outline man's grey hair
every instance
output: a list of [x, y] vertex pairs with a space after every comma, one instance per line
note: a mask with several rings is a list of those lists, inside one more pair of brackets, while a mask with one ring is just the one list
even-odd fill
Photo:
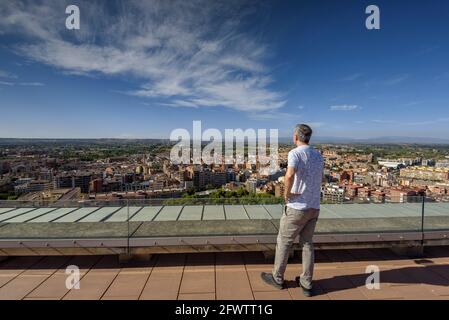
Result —
[[309, 143], [310, 139], [312, 135], [312, 131], [311, 127], [305, 124], [299, 124], [295, 126], [295, 133], [298, 137], [300, 141], [305, 143]]

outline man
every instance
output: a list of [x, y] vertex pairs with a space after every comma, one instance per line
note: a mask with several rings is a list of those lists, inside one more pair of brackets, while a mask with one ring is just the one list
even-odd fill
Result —
[[320, 192], [323, 175], [323, 159], [320, 153], [308, 144], [312, 135], [312, 130], [308, 125], [300, 124], [295, 127], [293, 138], [294, 143], [297, 147], [289, 152], [288, 157], [288, 165], [285, 177], [285, 201], [286, 205], [281, 219], [277, 241], [274, 267], [271, 273], [262, 273], [261, 276], [265, 282], [279, 289], [283, 288], [284, 275], [288, 260], [289, 251], [295, 239], [298, 235], [302, 244], [302, 256], [303, 272], [297, 280], [302, 289], [305, 296], [312, 297], [312, 282], [314, 263], [314, 249], [312, 240], [317, 220], [319, 215], [320, 203]]

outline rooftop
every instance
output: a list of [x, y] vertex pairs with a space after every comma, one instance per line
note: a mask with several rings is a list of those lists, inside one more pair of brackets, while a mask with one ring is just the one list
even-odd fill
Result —
[[[260, 279], [259, 272], [272, 270], [272, 262], [268, 260], [274, 251], [283, 205], [257, 202], [263, 200], [209, 199], [148, 199], [144, 200], [90, 201], [8, 201], [0, 202], [0, 299], [283, 299], [305, 299], [293, 280], [300, 272], [299, 245], [294, 245], [294, 255], [287, 269], [286, 277], [288, 289], [279, 291], [266, 286]], [[314, 299], [449, 299], [449, 202], [437, 202], [427, 198], [409, 198], [407, 203], [361, 203], [323, 204], [314, 239], [317, 250], [315, 284], [317, 294]], [[69, 265], [79, 266], [81, 273], [81, 290], [68, 290], [64, 284], [67, 278], [66, 269]], [[368, 290], [365, 286], [367, 275], [365, 271], [368, 265], [380, 266], [381, 290]], [[410, 254], [421, 255], [419, 259], [411, 259]], [[397, 254], [409, 254], [409, 259]]]
[[[261, 253], [255, 252], [232, 253], [168, 254], [155, 255], [148, 261], [135, 261], [125, 266], [119, 264], [115, 256], [47, 256], [13, 257], [0, 263], [0, 299], [198, 299], [242, 299], [257, 300], [270, 299], [300, 300], [306, 299], [292, 279], [299, 274], [301, 266], [299, 258], [293, 258], [287, 268], [286, 277], [288, 290], [276, 290], [264, 284], [259, 277], [260, 272], [271, 270], [272, 264], [265, 261]], [[370, 299], [449, 299], [449, 247], [427, 247], [425, 258], [417, 259], [403, 258], [385, 249], [341, 250], [317, 251], [316, 256], [315, 282], [316, 294], [311, 300]], [[381, 271], [380, 276], [381, 285], [379, 290], [368, 290], [365, 286], [365, 268], [369, 265], [378, 265]], [[65, 285], [66, 277], [65, 268], [69, 265], [78, 265], [81, 271], [80, 290], [68, 290]]]

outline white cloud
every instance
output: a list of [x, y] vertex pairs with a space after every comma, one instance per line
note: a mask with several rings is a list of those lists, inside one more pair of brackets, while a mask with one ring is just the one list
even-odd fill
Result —
[[262, 121], [269, 120], [283, 120], [283, 121], [287, 120], [291, 120], [299, 117], [299, 115], [290, 113], [280, 112], [265, 112], [267, 113], [261, 112], [263, 113], [253, 113], [249, 114], [249, 118], [252, 120]]
[[351, 74], [344, 77], [340, 79], [340, 81], [347, 82], [354, 81], [362, 77], [362, 74], [358, 73], [353, 73], [355, 74]]
[[407, 74], [401, 74], [403, 75], [398, 75], [385, 80], [384, 79], [384, 84], [387, 85], [395, 85], [401, 83], [411, 77]]
[[357, 105], [332, 105], [334, 106], [330, 106], [330, 110], [333, 111], [352, 111], [360, 109], [361, 108]]
[[9, 81], [5, 81], [1, 80], [0, 85], [11, 86], [19, 85], [22, 86], [43, 86], [44, 84], [40, 82], [15, 82], [18, 77], [18, 76], [12, 73], [8, 72], [4, 70], [0, 70], [0, 79], [5, 79]]
[[369, 87], [374, 86], [380, 85], [387, 86], [394, 86], [399, 84], [411, 78], [411, 74], [398, 74], [384, 79], [377, 79], [371, 80], [365, 83], [365, 86]]
[[425, 101], [421, 101], [421, 100], [419, 101], [412, 101], [404, 104], [403, 106], [408, 107], [419, 105], [423, 104], [424, 102], [425, 104]]
[[175, 100], [171, 103], [160, 103], [160, 105], [168, 106], [173, 107], [184, 107], [195, 108], [199, 108], [198, 104], [193, 103], [193, 102], [181, 100]]
[[426, 120], [416, 121], [409, 121], [389, 120], [382, 120], [376, 119], [372, 120], [372, 122], [380, 124], [399, 126], [420, 126], [435, 125], [443, 123], [449, 122], [449, 117], [441, 117], [439, 118]]
[[11, 73], [4, 70], [0, 70], [0, 78], [11, 79], [16, 79], [17, 77], [17, 75]]
[[43, 86], [46, 85], [40, 82], [14, 82], [4, 81], [0, 81], [0, 85], [11, 86], [19, 85], [20, 86]]
[[[65, 12], [65, 3], [45, 0], [38, 3], [0, 2], [0, 29], [9, 34], [19, 33], [29, 39], [14, 47], [17, 53], [38, 62], [52, 66], [66, 73], [74, 74], [131, 78], [136, 84], [136, 88], [126, 93], [170, 106], [185, 107], [224, 107], [247, 112], [277, 110], [286, 104], [283, 94], [270, 88], [273, 79], [266, 65], [267, 48], [254, 37], [241, 31], [245, 16], [252, 12], [240, 1], [210, 1], [204, 0], [182, 1], [144, 1], [130, 0], [123, 6], [110, 7], [110, 3], [82, 1], [78, 3], [81, 13], [81, 29], [76, 31], [68, 31], [61, 24], [61, 12]], [[110, 11], [118, 11], [113, 16]]]
[[19, 82], [18, 85], [25, 86], [43, 86], [46, 85], [40, 82]]
[[398, 122], [395, 120], [387, 120], [377, 119], [373, 119], [372, 122], [382, 124], [393, 124]]

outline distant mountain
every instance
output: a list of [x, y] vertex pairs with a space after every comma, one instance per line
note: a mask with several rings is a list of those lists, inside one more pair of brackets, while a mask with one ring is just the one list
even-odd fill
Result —
[[371, 142], [378, 142], [399, 143], [423, 144], [449, 144], [449, 139], [438, 138], [426, 137], [414, 137], [392, 136], [388, 136], [386, 137], [382, 137], [376, 138], [366, 139], [366, 141]]
[[[426, 137], [392, 136], [388, 136], [380, 137], [359, 139], [355, 138], [340, 137], [318, 136], [313, 138], [313, 141], [317, 143], [350, 143], [373, 144], [383, 144], [387, 143], [392, 144], [399, 144], [403, 143], [408, 144], [449, 144], [449, 139]], [[287, 142], [291, 141], [291, 138], [288, 138]]]
[[151, 145], [156, 144], [166, 144], [170, 142], [168, 139], [118, 139], [112, 138], [90, 139], [68, 139], [64, 138], [60, 139], [22, 138], [0, 138], [0, 146], [4, 146], [31, 145], [39, 144], [48, 145], [119, 145], [128, 143], [133, 144], [131, 143], [147, 144]]
[[[172, 144], [169, 139], [117, 139], [113, 138], [95, 139], [55, 139], [11, 138], [0, 138], [0, 146], [35, 145], [35, 144], [54, 145], [66, 144], [67, 145], [99, 145], [134, 144], [146, 144], [150, 145], [157, 144]], [[362, 139], [346, 137], [316, 136], [312, 137], [312, 143], [329, 143], [352, 144], [406, 144], [449, 145], [449, 139], [426, 137], [383, 136], [385, 137], [367, 138]], [[292, 137], [279, 137], [279, 143], [292, 144]]]

